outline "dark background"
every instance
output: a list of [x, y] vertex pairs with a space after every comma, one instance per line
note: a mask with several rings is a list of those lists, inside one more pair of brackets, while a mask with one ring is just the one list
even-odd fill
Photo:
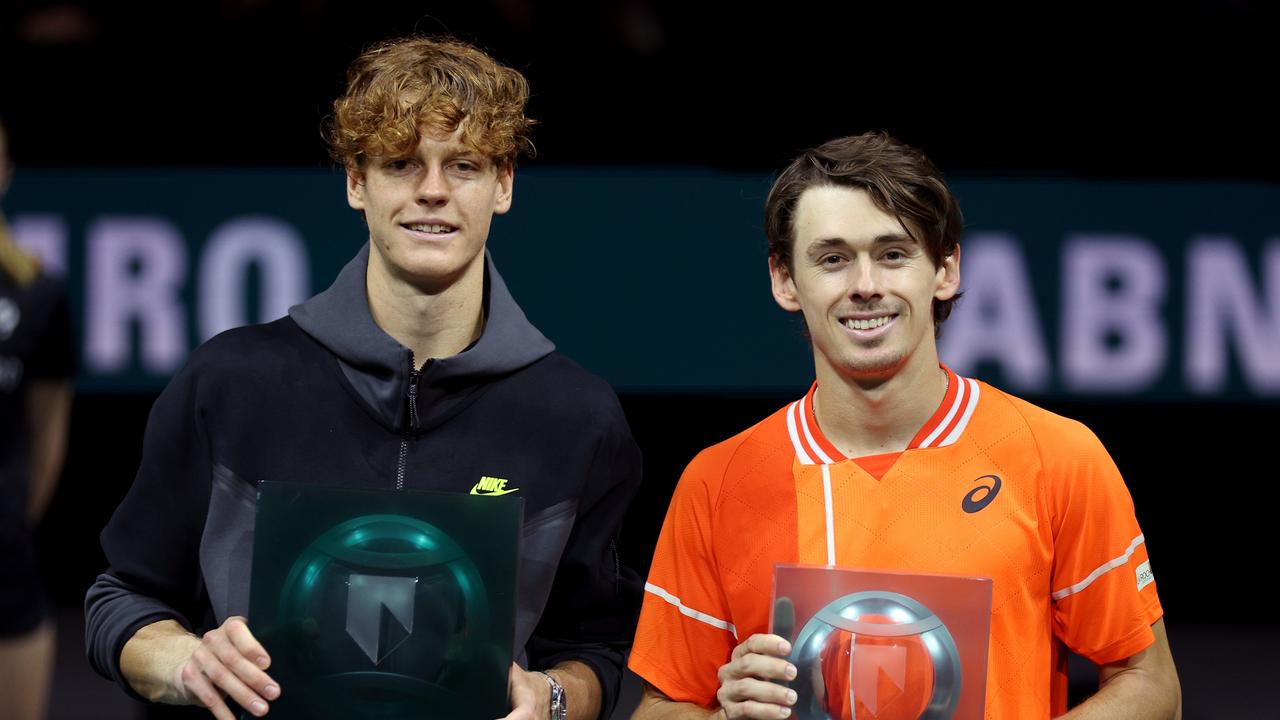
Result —
[[[661, 1], [537, 4], [515, 0], [409, 4], [226, 1], [178, 3], [8, 2], [0, 10], [0, 110], [10, 128], [12, 151], [20, 167], [328, 166], [318, 127], [352, 57], [374, 40], [414, 32], [448, 32], [481, 45], [526, 74], [532, 84], [538, 166], [689, 165], [772, 172], [799, 149], [842, 135], [880, 128], [922, 148], [952, 176], [1277, 182], [1280, 145], [1274, 126], [1276, 5], [1226, 0], [1173, 3], [1049, 3], [1002, 6], [847, 3], [834, 7], [803, 3], [698, 5]], [[1274, 402], [1096, 403], [1030, 398], [1093, 427], [1127, 476], [1151, 553], [1181, 674], [1188, 717], [1277, 717], [1263, 691], [1280, 664], [1280, 627], [1261, 593], [1276, 545], [1270, 530], [1276, 475], [1268, 451], [1278, 423]], [[54, 717], [126, 717], [128, 700], [85, 670], [75, 623], [83, 591], [103, 564], [95, 537], [132, 480], [151, 396], [110, 394], [76, 398], [67, 473], [40, 535], [63, 634]], [[622, 550], [642, 574], [678, 471], [696, 451], [744, 428], [793, 398], [750, 395], [628, 394], [622, 400], [646, 461], [645, 485], [628, 519]]]
[[528, 76], [534, 91], [530, 113], [543, 122], [535, 137], [542, 164], [677, 164], [773, 171], [800, 148], [864, 129], [884, 129], [922, 148], [951, 174], [1275, 179], [1280, 150], [1273, 129], [1275, 3], [1245, 0], [1201, 0], [1188, 2], [985, 4], [861, 3], [702, 4], [655, 0], [591, 3], [535, 3], [519, 0], [405, 4], [368, 2], [228, 0], [179, 3], [11, 2], [0, 11], [0, 63], [5, 81], [0, 106], [10, 118], [18, 162], [39, 165], [317, 165], [327, 162], [317, 125], [341, 87], [348, 62], [371, 42], [412, 32], [449, 33], [481, 45]]

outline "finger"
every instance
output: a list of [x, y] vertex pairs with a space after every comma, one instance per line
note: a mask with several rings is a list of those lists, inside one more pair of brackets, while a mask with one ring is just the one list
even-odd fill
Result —
[[202, 646], [193, 653], [193, 660], [199, 663], [200, 669], [213, 685], [230, 697], [243, 708], [256, 716], [265, 715], [268, 709], [266, 701], [251, 689], [211, 651], [206, 647]]
[[748, 678], [740, 679], [722, 685], [716, 696], [722, 704], [733, 703], [754, 702], [779, 706], [791, 706], [796, 702], [797, 696], [794, 690], [785, 686], [770, 682]]
[[270, 658], [264, 647], [257, 640], [249, 629], [244, 617], [234, 616], [229, 618], [223, 625], [229, 639], [242, 655], [247, 658], [257, 667], [262, 670], [266, 670], [270, 664]]
[[732, 660], [747, 654], [752, 653], [776, 656], [787, 656], [791, 650], [790, 643], [777, 635], [757, 633], [750, 636], [747, 640], [736, 647], [732, 654]]
[[[215, 654], [224, 666], [230, 670], [246, 685], [259, 695], [268, 700], [276, 700], [280, 693], [279, 686], [257, 665], [243, 652], [244, 642], [237, 643], [233, 640], [237, 634], [236, 630], [228, 628], [224, 632], [212, 631], [206, 634], [204, 641], [209, 650]], [[247, 636], [249, 645], [261, 649], [246, 628], [242, 628], [240, 632], [242, 638]], [[264, 652], [260, 657], [266, 657]]]
[[181, 672], [184, 688], [197, 704], [207, 709], [218, 720], [235, 720], [234, 716], [224, 701], [221, 694], [204, 674], [196, 661], [192, 661], [185, 664]]
[[781, 658], [755, 654], [748, 654], [731, 662], [720, 669], [719, 677], [721, 684], [743, 678], [755, 678], [785, 682], [794, 679], [797, 673], [795, 666], [786, 660]]
[[728, 718], [748, 718], [760, 720], [775, 720], [779, 718], [787, 718], [793, 713], [789, 707], [784, 707], [776, 705], [751, 701], [747, 701], [736, 706], [733, 713], [725, 712]]

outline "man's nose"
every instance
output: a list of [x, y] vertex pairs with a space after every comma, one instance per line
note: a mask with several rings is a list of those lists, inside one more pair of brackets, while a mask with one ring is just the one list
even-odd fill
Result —
[[870, 259], [860, 259], [854, 261], [850, 267], [849, 292], [851, 298], [867, 300], [876, 299], [882, 295], [882, 279], [880, 271]]
[[417, 198], [418, 202], [431, 205], [439, 205], [447, 201], [450, 190], [448, 180], [442, 167], [429, 165], [424, 171], [417, 188]]

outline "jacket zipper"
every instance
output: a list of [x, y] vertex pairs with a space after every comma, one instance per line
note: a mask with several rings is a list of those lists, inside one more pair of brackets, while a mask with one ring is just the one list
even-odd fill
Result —
[[417, 426], [417, 417], [416, 398], [419, 378], [421, 373], [415, 369], [415, 361], [411, 350], [409, 356], [409, 377], [408, 394], [409, 416], [406, 430], [401, 441], [396, 476], [395, 490], [403, 490], [406, 470], [408, 446], [412, 431]]
[[621, 567], [619, 554], [616, 539], [610, 539], [609, 546], [614, 562], [615, 578], [615, 595], [622, 595], [621, 582]]

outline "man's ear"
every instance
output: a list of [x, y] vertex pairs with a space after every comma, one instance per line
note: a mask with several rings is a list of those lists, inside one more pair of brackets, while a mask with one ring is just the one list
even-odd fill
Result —
[[772, 293], [778, 305], [789, 312], [799, 312], [801, 308], [797, 295], [794, 280], [788, 267], [776, 257], [770, 257], [768, 261]]
[[934, 297], [941, 301], [947, 301], [956, 296], [960, 288], [960, 247], [958, 244], [951, 254], [944, 257], [937, 271], [937, 284]]
[[506, 163], [496, 167], [498, 186], [494, 209], [494, 214], [504, 214], [510, 210], [513, 198], [514, 168], [514, 163]]
[[346, 172], [346, 187], [348, 204], [351, 208], [362, 211], [365, 211], [365, 177], [362, 171], [355, 169], [348, 169]]

